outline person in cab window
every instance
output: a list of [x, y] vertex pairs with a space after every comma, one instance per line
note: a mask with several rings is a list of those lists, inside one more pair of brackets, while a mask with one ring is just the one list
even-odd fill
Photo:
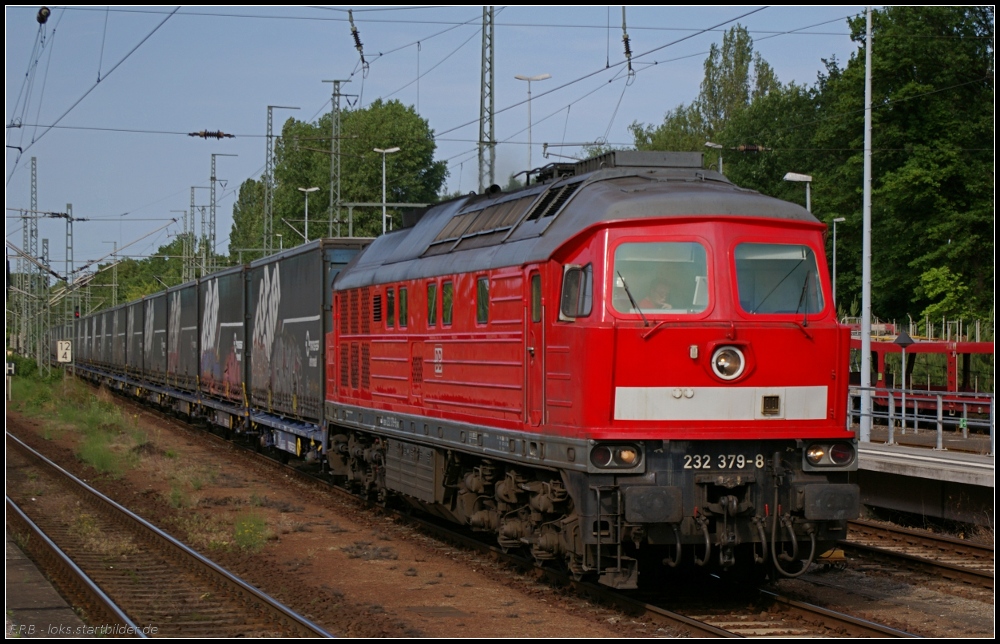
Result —
[[658, 281], [653, 283], [648, 296], [642, 299], [639, 304], [639, 307], [644, 310], [669, 309], [673, 308], [668, 301], [670, 293], [670, 287], [668, 283], [664, 281]]

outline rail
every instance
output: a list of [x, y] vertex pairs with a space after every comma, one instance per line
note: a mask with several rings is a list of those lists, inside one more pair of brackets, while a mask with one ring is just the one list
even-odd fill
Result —
[[[278, 633], [290, 637], [333, 637], [325, 630], [239, 578], [152, 524], [88, 485], [7, 431], [7, 446], [28, 457], [70, 489], [108, 521], [108, 525], [114, 525], [135, 537], [144, 553], [155, 553], [158, 561], [147, 564], [152, 582], [166, 595], [177, 595], [179, 590], [190, 588], [192, 577], [197, 579], [200, 586], [213, 588], [202, 599], [212, 598], [212, 604], [170, 624], [181, 632], [190, 632], [193, 627], [207, 627], [213, 623], [225, 626], [235, 623], [240, 628]], [[148, 614], [157, 614], [141, 601], [132, 603], [138, 596], [130, 596], [127, 584], [107, 592], [127, 610]], [[136, 634], [135, 620], [125, 621], [102, 603], [98, 606], [107, 617], [107, 623], [115, 625], [115, 632]], [[192, 575], [182, 576], [172, 573], [188, 571]], [[131, 583], [136, 581], [130, 575], [124, 575]]]
[[14, 527], [16, 532], [25, 536], [28, 548], [35, 557], [45, 561], [49, 574], [58, 577], [67, 583], [62, 589], [71, 593], [78, 606], [84, 606], [94, 623], [103, 626], [94, 626], [95, 632], [148, 638], [147, 630], [139, 626], [129, 618], [121, 608], [36, 524], [35, 524], [11, 498], [5, 496], [6, 517], [8, 525]]
[[888, 427], [887, 444], [895, 444], [895, 433], [898, 428], [903, 435], [908, 431], [919, 432], [921, 424], [936, 426], [936, 449], [943, 450], [945, 424], [954, 424], [964, 438], [968, 438], [970, 428], [985, 430], [989, 436], [989, 456], [995, 456], [995, 394], [957, 392], [911, 389], [888, 389], [880, 387], [870, 387], [850, 386], [848, 402], [848, 421], [850, 426], [862, 419], [860, 399], [866, 395], [871, 395], [872, 401], [870, 417], [873, 423], [880, 422]]

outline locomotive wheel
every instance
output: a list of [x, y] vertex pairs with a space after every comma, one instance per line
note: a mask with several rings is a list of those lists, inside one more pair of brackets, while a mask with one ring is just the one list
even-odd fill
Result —
[[565, 557], [566, 568], [571, 577], [577, 582], [588, 581], [596, 579], [596, 574], [590, 571], [586, 571], [583, 566], [583, 560], [582, 556], [572, 553], [567, 553]]
[[523, 554], [523, 544], [519, 543], [515, 545], [508, 543], [505, 545], [503, 538], [498, 538], [498, 546], [503, 554]]

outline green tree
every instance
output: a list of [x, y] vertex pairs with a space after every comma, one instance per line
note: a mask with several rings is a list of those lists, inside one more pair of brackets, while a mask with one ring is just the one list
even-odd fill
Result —
[[512, 173], [509, 176], [507, 183], [504, 188], [504, 192], [513, 192], [521, 189], [525, 187], [523, 181], [519, 179]]
[[663, 123], [657, 126], [645, 125], [634, 122], [628, 127], [634, 139], [636, 150], [698, 151], [704, 149], [704, 143], [709, 140], [705, 123], [696, 104], [686, 106], [682, 104], [676, 108], [667, 112]]
[[127, 258], [119, 261], [115, 270], [110, 262], [99, 265], [93, 278], [77, 295], [91, 302], [89, 309], [85, 308], [84, 313], [109, 308], [117, 304], [133, 301], [181, 283], [183, 274], [183, 235], [179, 235], [167, 244], [161, 246], [150, 256], [140, 259]]
[[241, 186], [233, 211], [233, 223], [229, 239], [230, 257], [230, 262], [235, 263], [240, 261], [249, 262], [263, 255], [263, 252], [245, 251], [240, 249], [254, 249], [263, 248], [263, 240], [264, 224], [263, 220], [264, 204], [264, 185], [263, 180], [248, 179]]
[[682, 104], [666, 113], [663, 123], [655, 126], [633, 122], [629, 128], [634, 138], [636, 148], [642, 150], [702, 151], [706, 141], [717, 141], [729, 121], [751, 106], [753, 102], [782, 89], [777, 77], [769, 64], [753, 51], [753, 41], [745, 27], [737, 25], [725, 33], [721, 45], [713, 44], [704, 63], [704, 75], [698, 97], [689, 105]]
[[[783, 177], [788, 171], [810, 174], [815, 166], [815, 154], [812, 144], [812, 136], [817, 116], [817, 96], [814, 90], [792, 83], [786, 86], [769, 91], [729, 119], [724, 130], [715, 137], [715, 142], [724, 146], [725, 175], [738, 185], [780, 198], [805, 205], [805, 191], [802, 185], [784, 181]], [[814, 214], [822, 218], [824, 201], [817, 192], [819, 186], [813, 185]], [[756, 147], [747, 147], [748, 142]]]
[[[993, 67], [994, 9], [989, 6], [971, 7], [891, 7], [874, 13], [873, 81], [872, 278], [873, 314], [884, 319], [903, 319], [908, 314], [974, 315], [985, 319], [993, 309], [994, 141]], [[655, 127], [633, 124], [632, 129], [638, 149], [702, 150], [706, 139], [725, 146], [725, 174], [739, 185], [804, 205], [804, 187], [781, 179], [788, 171], [810, 174], [813, 213], [827, 223], [844, 216], [838, 228], [838, 294], [843, 302], [860, 299], [864, 146], [865, 20], [861, 15], [848, 21], [858, 48], [843, 68], [832, 58], [813, 87], [779, 84], [768, 66], [752, 53], [752, 43], [742, 30], [731, 30], [707, 58], [701, 93], [694, 103], [668, 112], [663, 124]]]
[[724, 34], [721, 47], [713, 43], [704, 65], [705, 74], [698, 99], [694, 103], [704, 125], [704, 132], [709, 138], [717, 136], [724, 128], [729, 120], [746, 108], [754, 101], [779, 88], [780, 84], [772, 68], [759, 54], [753, 51], [753, 41], [745, 27], [737, 25]]
[[[413, 109], [397, 101], [376, 101], [365, 108], [341, 112], [341, 201], [345, 203], [382, 203], [382, 155], [372, 150], [398, 147], [400, 151], [386, 155], [386, 201], [390, 203], [435, 203], [447, 176], [446, 162], [433, 160], [436, 147], [430, 127]], [[309, 239], [337, 233], [335, 213], [331, 212], [330, 179], [330, 143], [332, 114], [328, 113], [312, 124], [290, 118], [284, 125], [275, 149], [273, 208], [274, 233], [283, 235], [285, 247], [303, 242], [305, 198], [299, 188], [320, 188], [309, 194]], [[230, 255], [236, 248], [261, 247], [263, 231], [263, 182], [247, 182], [241, 188], [240, 197], [234, 207], [234, 224], [230, 239]], [[352, 226], [354, 236], [373, 236], [381, 233], [381, 210], [377, 207], [354, 209]], [[341, 210], [341, 234], [347, 235], [347, 207]], [[399, 226], [401, 214], [393, 210], [390, 214]]]
[[[873, 97], [872, 220], [873, 312], [882, 318], [899, 319], [910, 313], [958, 309], [950, 303], [955, 292], [966, 293], [968, 313], [985, 318], [993, 308], [994, 140], [993, 56], [994, 8], [981, 7], [891, 7], [873, 13], [872, 88]], [[844, 278], [838, 286], [845, 299], [859, 295], [861, 286], [860, 263], [864, 122], [865, 18], [850, 20], [853, 37], [860, 47], [843, 70], [833, 69], [822, 81], [818, 121], [813, 146], [828, 152], [817, 158], [813, 182], [830, 185], [829, 206], [847, 217], [841, 251], [851, 260], [837, 265]]]

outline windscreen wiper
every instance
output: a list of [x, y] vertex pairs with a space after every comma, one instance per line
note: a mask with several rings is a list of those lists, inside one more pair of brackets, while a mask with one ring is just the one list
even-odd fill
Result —
[[619, 271], [617, 271], [617, 275], [622, 282], [622, 284], [633, 308], [639, 313], [644, 323], [644, 326], [649, 326], [648, 320], [645, 317], [640, 307], [639, 307], [630, 290], [625, 279]]

